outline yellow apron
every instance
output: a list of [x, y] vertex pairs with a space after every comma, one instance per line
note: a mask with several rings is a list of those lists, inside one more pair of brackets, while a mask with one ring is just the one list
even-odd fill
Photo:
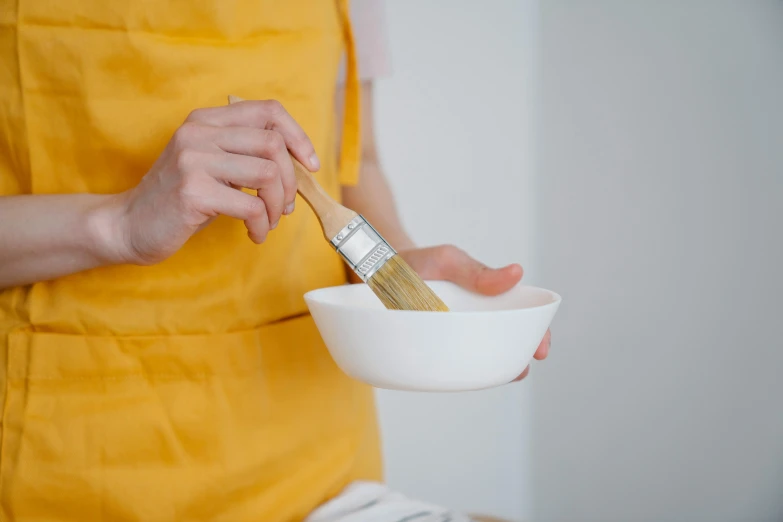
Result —
[[[0, 520], [145, 521], [249, 520], [269, 522], [299, 520], [353, 479], [378, 479], [381, 470], [372, 390], [345, 377], [331, 361], [301, 298], [309, 289], [343, 283], [343, 263], [325, 242], [310, 210], [300, 200], [296, 212], [282, 221], [263, 246], [251, 244], [240, 221], [222, 217], [196, 235], [173, 257], [154, 267], [109, 266], [0, 293]], [[86, 192], [117, 193], [137, 184], [185, 117], [193, 108], [225, 104], [227, 95], [279, 99], [310, 135], [323, 164], [318, 180], [336, 197], [341, 183], [355, 182], [358, 147], [358, 91], [345, 0], [0, 0], [0, 195]], [[348, 43], [348, 98], [338, 170], [333, 102], [339, 60]]]

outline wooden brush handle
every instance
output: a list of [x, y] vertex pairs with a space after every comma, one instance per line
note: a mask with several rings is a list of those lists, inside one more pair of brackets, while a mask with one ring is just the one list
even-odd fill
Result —
[[315, 179], [311, 172], [295, 158], [291, 156], [294, 167], [297, 183], [297, 191], [305, 200], [319, 219], [325, 238], [330, 241], [359, 214], [341, 205], [332, 198]]
[[[355, 217], [357, 213], [341, 205], [330, 196], [316, 180], [310, 171], [291, 155], [297, 182], [297, 191], [305, 200], [319, 219], [325, 237], [329, 242]], [[228, 96], [230, 105], [243, 100], [235, 96]]]

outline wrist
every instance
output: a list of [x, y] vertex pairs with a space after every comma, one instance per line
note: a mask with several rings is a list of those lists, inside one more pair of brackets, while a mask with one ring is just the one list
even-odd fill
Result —
[[392, 247], [398, 252], [402, 252], [410, 250], [417, 248], [413, 240], [402, 230], [397, 233], [393, 235], [391, 240], [387, 239]]
[[95, 195], [95, 203], [86, 209], [85, 217], [87, 240], [87, 246], [90, 253], [100, 264], [105, 265], [123, 264], [132, 262], [128, 253], [128, 249], [125, 245], [125, 235], [124, 227], [126, 208], [124, 194]]

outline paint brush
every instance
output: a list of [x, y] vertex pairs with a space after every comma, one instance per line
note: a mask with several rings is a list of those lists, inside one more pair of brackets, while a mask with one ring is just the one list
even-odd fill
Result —
[[[449, 311], [443, 302], [393, 248], [362, 216], [338, 203], [321, 187], [312, 174], [297, 159], [292, 157], [297, 183], [297, 191], [306, 201], [318, 218], [325, 238], [342, 257], [359, 278], [367, 284], [388, 309], [427, 311]], [[234, 96], [229, 96], [229, 103], [235, 103], [243, 100]]]

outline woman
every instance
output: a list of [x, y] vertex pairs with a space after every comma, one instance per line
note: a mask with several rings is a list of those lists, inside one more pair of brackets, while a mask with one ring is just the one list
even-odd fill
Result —
[[[368, 84], [364, 88], [363, 146], [359, 147], [359, 89], [346, 1], [287, 0], [121, 2], [113, 0], [0, 0], [0, 64], [0, 289], [0, 400], [3, 406], [0, 452], [0, 518], [11, 520], [300, 520], [355, 480], [380, 480], [379, 451], [372, 390], [345, 377], [330, 360], [301, 298], [310, 289], [345, 282], [343, 263], [323, 240], [316, 220], [307, 209], [295, 210], [295, 184], [288, 150], [307, 166], [332, 195], [368, 218], [424, 277], [449, 279], [484, 293], [500, 293], [518, 282], [522, 271], [517, 265], [490, 271], [451, 246], [417, 250], [402, 229], [374, 153]], [[344, 117], [339, 125], [334, 111], [338, 65], [347, 48]], [[263, 100], [224, 106], [226, 94]], [[547, 339], [536, 355], [546, 356]]]

